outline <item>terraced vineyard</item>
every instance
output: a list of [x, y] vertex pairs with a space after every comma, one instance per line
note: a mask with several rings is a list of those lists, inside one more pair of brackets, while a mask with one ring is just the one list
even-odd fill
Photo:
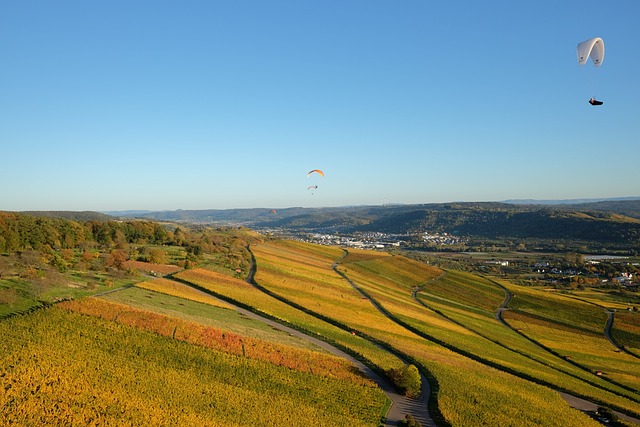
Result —
[[616, 342], [638, 358], [640, 358], [640, 315], [636, 312], [621, 312], [615, 314], [615, 320], [612, 335]]
[[[639, 417], [640, 413], [640, 360], [633, 354], [640, 348], [639, 317], [612, 299], [598, 306], [598, 293], [584, 294], [584, 300], [539, 289], [521, 287], [504, 280], [437, 268], [389, 253], [338, 248], [283, 240], [271, 240], [250, 246], [256, 268], [252, 284], [221, 268], [184, 269], [167, 278], [148, 280], [94, 297], [60, 303], [32, 314], [5, 319], [0, 324], [4, 339], [0, 345], [0, 386], [7, 392], [0, 397], [0, 406], [14, 425], [70, 423], [75, 424], [128, 424], [209, 425], [377, 425], [388, 404], [381, 390], [344, 360], [331, 355], [307, 341], [282, 332], [240, 314], [231, 303], [336, 345], [403, 387], [397, 374], [411, 362], [430, 380], [432, 391], [428, 409], [438, 425], [587, 426], [600, 424], [568, 405], [557, 389]], [[608, 317], [604, 309], [617, 309], [611, 337], [626, 350], [618, 350], [602, 333]], [[505, 310], [500, 307], [512, 295]]]
[[253, 338], [147, 310], [107, 301], [101, 298], [87, 298], [78, 301], [66, 302], [30, 315], [10, 318], [0, 323], [3, 339], [0, 344], [0, 383], [4, 391], [0, 396], [4, 425], [190, 425], [267, 426], [276, 425], [311, 426], [376, 425], [386, 404], [384, 395], [373, 383], [354, 371], [350, 363], [320, 351], [281, 343], [276, 336]]
[[[603, 333], [607, 318], [605, 311], [598, 306], [551, 292], [536, 289], [518, 288], [516, 297], [510, 303], [511, 310], [504, 312], [504, 319], [522, 334], [557, 355], [568, 360], [593, 375], [597, 375], [609, 383], [629, 391], [620, 393], [640, 404], [640, 371], [638, 367], [639, 359], [618, 349], [610, 343]], [[629, 342], [635, 346], [636, 339], [631, 332]], [[621, 326], [626, 327], [625, 322], [620, 322]], [[508, 288], [515, 292], [515, 288], [511, 286]], [[636, 317], [629, 316], [630, 320]]]
[[212, 271], [201, 269], [194, 269], [179, 273], [176, 278], [193, 284], [241, 306], [249, 308], [283, 323], [303, 330], [336, 344], [363, 359], [370, 362], [381, 370], [394, 369], [404, 365], [401, 360], [368, 340], [343, 328], [313, 316], [304, 310], [299, 309], [283, 302], [241, 280], [232, 278]]
[[[542, 362], [532, 369], [527, 367], [533, 363], [530, 358], [496, 344], [465, 326], [427, 308], [411, 297], [413, 290], [441, 276], [441, 271], [402, 257], [366, 251], [352, 251], [340, 262], [338, 270], [355, 285], [357, 290], [346, 280], [339, 281], [329, 273], [340, 252], [314, 252], [314, 246], [295, 242], [271, 242], [251, 247], [258, 264], [256, 282], [270, 292], [300, 307], [306, 307], [317, 316], [331, 318], [362, 335], [379, 341], [412, 359], [437, 382], [438, 392], [434, 403], [447, 421], [453, 425], [495, 424], [500, 423], [514, 425], [556, 425], [558, 419], [563, 419], [564, 425], [590, 423], [589, 419], [571, 409], [556, 393], [535, 384], [549, 384], [536, 378], [539, 373], [544, 373], [551, 379], [567, 381], [577, 389], [589, 388], [611, 403], [631, 411], [637, 407], [635, 402], [547, 367]], [[505, 295], [500, 288], [485, 281], [479, 306], [467, 301], [472, 310], [469, 318], [477, 318], [484, 305], [487, 318], [501, 328], [493, 313]], [[486, 311], [491, 302], [497, 303], [493, 310]], [[517, 335], [505, 327], [505, 334]], [[286, 280], [279, 275], [286, 270]], [[547, 418], [552, 412], [554, 421]]]

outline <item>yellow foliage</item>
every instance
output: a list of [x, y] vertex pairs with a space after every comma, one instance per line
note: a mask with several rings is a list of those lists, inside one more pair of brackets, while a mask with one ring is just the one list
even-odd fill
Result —
[[304, 426], [372, 426], [377, 422], [385, 398], [379, 389], [346, 379], [315, 375], [264, 361], [230, 354], [147, 333], [124, 325], [55, 308], [51, 308], [0, 322], [0, 409], [0, 424], [10, 426], [70, 425], [85, 426], [271, 426], [279, 425]]

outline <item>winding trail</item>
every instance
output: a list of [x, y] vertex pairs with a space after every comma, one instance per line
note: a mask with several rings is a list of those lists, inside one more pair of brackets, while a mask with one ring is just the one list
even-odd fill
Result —
[[[311, 342], [332, 354], [347, 359], [352, 363], [368, 378], [375, 382], [382, 390], [391, 402], [391, 406], [384, 421], [384, 426], [397, 426], [399, 421], [403, 420], [406, 414], [411, 414], [425, 427], [437, 427], [428, 412], [428, 401], [431, 391], [427, 378], [420, 372], [422, 387], [420, 396], [414, 400], [397, 392], [389, 381], [379, 375], [366, 365], [349, 354], [320, 339], [261, 316], [253, 312], [234, 305], [238, 312], [248, 317], [265, 323], [274, 328]], [[262, 291], [256, 284], [254, 277], [257, 269], [255, 259], [252, 253], [252, 262], [246, 282]], [[340, 276], [344, 278], [357, 290], [362, 293], [349, 279], [337, 270], [337, 260], [332, 267]], [[370, 300], [379, 311], [384, 312], [374, 301]], [[409, 363], [400, 357], [403, 362]]]
[[505, 298], [499, 308], [496, 310], [495, 315], [496, 319], [502, 323], [505, 326], [511, 329], [513, 329], [504, 319], [502, 315], [505, 310], [508, 310], [507, 306], [510, 302], [513, 296], [513, 294], [504, 287], [502, 287], [502, 288], [505, 293]]
[[[235, 306], [236, 310], [240, 313], [248, 317], [265, 323], [274, 328], [308, 341], [336, 356], [346, 359], [354, 365], [368, 378], [375, 382], [382, 390], [392, 403], [391, 407], [386, 415], [385, 426], [397, 426], [399, 421], [403, 419], [405, 414], [410, 413], [416, 415], [420, 405], [417, 405], [420, 401], [409, 399], [399, 394], [388, 381], [379, 375], [364, 364], [347, 353], [317, 338], [305, 334], [298, 330], [288, 327], [269, 319], [262, 317], [251, 311]], [[431, 425], [435, 426], [435, 424], [423, 424], [424, 425]], [[423, 406], [426, 408], [426, 401]]]
[[606, 338], [610, 341], [610, 343], [619, 349], [623, 351], [624, 351], [624, 348], [620, 347], [613, 339], [611, 336], [611, 330], [614, 320], [614, 312], [610, 310], [605, 310], [605, 311], [607, 315], [607, 321], [604, 330], [604, 334]]
[[[425, 375], [420, 370], [421, 382], [421, 391], [420, 396], [416, 399], [411, 399], [401, 395], [396, 395], [395, 400], [390, 396], [393, 403], [388, 415], [389, 419], [402, 420], [405, 414], [411, 414], [424, 426], [437, 426], [428, 412], [428, 402], [431, 395], [431, 387]], [[344, 255], [332, 264], [332, 268], [335, 272], [349, 283], [351, 287], [359, 293], [362, 297], [367, 299], [379, 312], [392, 321], [396, 322], [376, 301], [364, 292], [343, 273], [337, 269], [339, 262], [349, 253], [345, 250]], [[401, 355], [394, 353], [395, 356], [400, 358], [406, 364], [410, 364]]]
[[634, 358], [640, 359], [638, 355], [630, 351], [622, 345], [618, 344], [613, 337], [611, 333], [615, 319], [616, 310], [604, 306], [577, 296], [572, 296], [568, 298], [570, 298], [588, 304], [595, 306], [603, 310], [607, 315], [607, 320], [603, 331], [604, 335], [613, 346], [618, 350], [625, 353]]
[[625, 353], [628, 355], [637, 359], [640, 359], [638, 355], [630, 351], [622, 345], [619, 345], [612, 336], [611, 332], [615, 319], [615, 311], [610, 309], [605, 309], [607, 316], [607, 321], [604, 330], [604, 334], [606, 338], [610, 341], [610, 343], [620, 351]]
[[[507, 306], [513, 297], [513, 294], [504, 286], [492, 280], [490, 281], [499, 287], [505, 292], [505, 298], [500, 306], [495, 313], [495, 317], [504, 325], [525, 338], [537, 345], [548, 351], [545, 347], [540, 346], [540, 344], [520, 332], [507, 323], [502, 316], [503, 311], [508, 310]], [[573, 408], [583, 411], [595, 411], [600, 405], [582, 398], [558, 390], [554, 390]], [[611, 337], [610, 332], [613, 322], [613, 312], [607, 310], [608, 317], [604, 332], [605, 335], [614, 346], [626, 352], [624, 348], [619, 347]], [[630, 422], [640, 424], [640, 419], [636, 418], [614, 410], [613, 412], [620, 418]]]

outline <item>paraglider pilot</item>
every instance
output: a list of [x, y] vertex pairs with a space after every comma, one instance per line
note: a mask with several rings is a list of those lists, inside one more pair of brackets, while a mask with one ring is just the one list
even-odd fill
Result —
[[[605, 51], [603, 38], [595, 37], [578, 44], [576, 49], [579, 65], [585, 65], [590, 57], [591, 58], [595, 68], [599, 68], [603, 64]], [[603, 104], [603, 102], [591, 97], [588, 102], [593, 106], [599, 106]]]

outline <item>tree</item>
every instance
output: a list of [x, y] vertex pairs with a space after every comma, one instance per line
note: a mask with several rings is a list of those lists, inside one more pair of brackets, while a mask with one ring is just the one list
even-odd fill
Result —
[[60, 252], [60, 256], [67, 262], [71, 262], [74, 260], [75, 256], [74, 251], [71, 249], [61, 249]]
[[106, 262], [107, 266], [115, 268], [122, 271], [126, 258], [127, 260], [125, 251], [120, 249], [112, 250]]
[[49, 264], [55, 268], [60, 272], [64, 272], [68, 269], [68, 264], [58, 253], [54, 253], [51, 258], [49, 262]]
[[154, 227], [153, 242], [157, 244], [162, 244], [166, 242], [167, 238], [167, 232], [162, 225], [158, 224], [154, 224]]
[[127, 245], [127, 238], [122, 230], [116, 229], [113, 233], [113, 240], [116, 245], [117, 249], [126, 249]]
[[575, 267], [583, 266], [585, 261], [584, 260], [584, 256], [580, 254], [574, 252], [570, 252], [565, 255], [565, 261], [568, 266]]
[[154, 248], [149, 250], [149, 262], [159, 264], [166, 264], [167, 262], [167, 256], [164, 250], [158, 248]]
[[88, 250], [83, 251], [83, 252], [81, 257], [83, 261], [90, 261], [97, 258], [99, 255], [99, 253], [97, 252], [92, 252]]
[[176, 227], [176, 228], [173, 233], [173, 240], [175, 244], [176, 245], [180, 246], [184, 244], [186, 240], [186, 235], [184, 231], [179, 227]]

